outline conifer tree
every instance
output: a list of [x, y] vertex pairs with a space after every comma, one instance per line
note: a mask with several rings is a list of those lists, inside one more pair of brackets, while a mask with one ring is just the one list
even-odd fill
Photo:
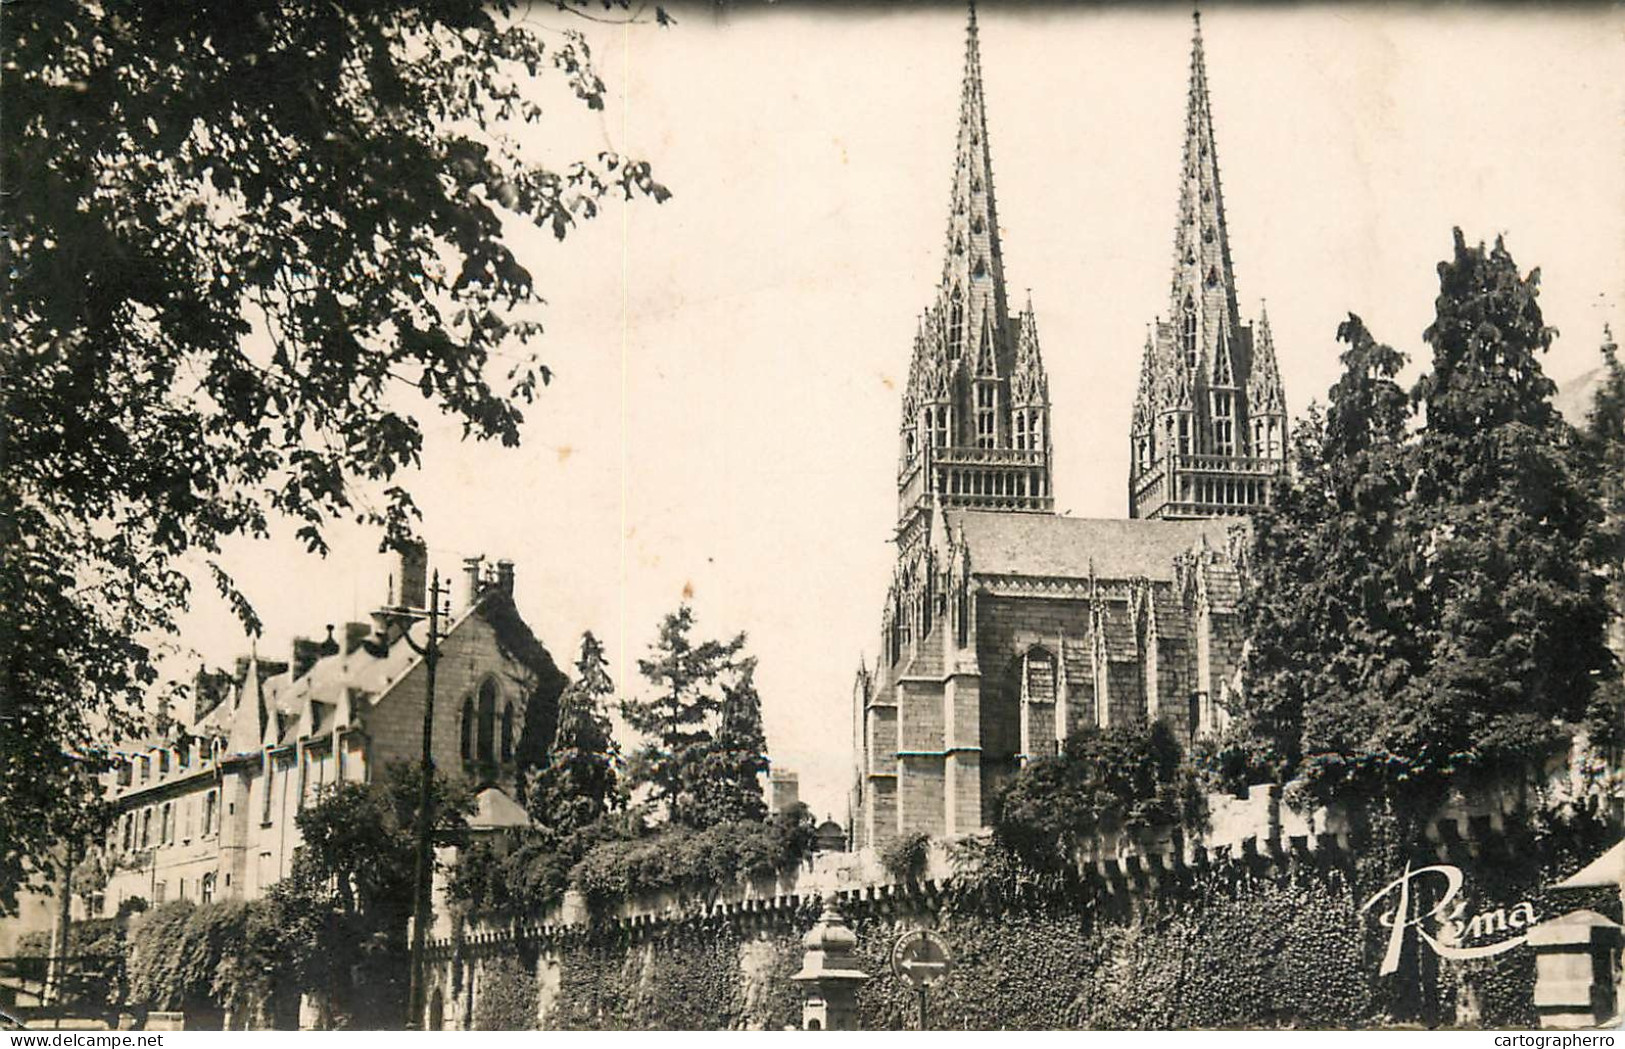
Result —
[[755, 660], [742, 656], [746, 636], [742, 632], [726, 642], [708, 640], [695, 643], [690, 637], [695, 618], [686, 604], [666, 617], [649, 658], [638, 661], [641, 673], [658, 691], [646, 700], [627, 700], [621, 709], [628, 724], [647, 740], [633, 757], [632, 782], [650, 787], [650, 801], [664, 804], [671, 820], [700, 828], [731, 818], [762, 818], [761, 784], [745, 768], [762, 769], [767, 765], [760, 726], [760, 705], [752, 681]]
[[723, 701], [719, 725], [714, 741], [691, 746], [681, 771], [684, 788], [674, 803], [673, 819], [690, 826], [701, 827], [729, 821], [759, 821], [766, 818], [767, 808], [761, 781], [769, 769], [759, 695], [754, 684], [755, 658], [742, 660], [737, 683], [722, 685]]
[[557, 728], [548, 763], [536, 776], [529, 798], [529, 812], [536, 822], [563, 836], [591, 824], [622, 803], [619, 750], [606, 712], [616, 690], [600, 643], [590, 631], [582, 636], [580, 655], [576, 663], [577, 677], [565, 690], [560, 699]]

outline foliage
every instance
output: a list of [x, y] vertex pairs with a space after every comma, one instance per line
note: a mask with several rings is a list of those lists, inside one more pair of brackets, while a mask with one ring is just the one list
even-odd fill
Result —
[[547, 763], [533, 781], [526, 804], [534, 823], [565, 836], [596, 821], [625, 803], [620, 771], [620, 751], [606, 713], [616, 691], [601, 644], [590, 631], [582, 636], [576, 680], [565, 689], [559, 701], [558, 725]]
[[1166, 724], [1158, 721], [1084, 730], [1067, 738], [1062, 754], [1030, 763], [998, 797], [993, 823], [995, 836], [1036, 868], [1069, 867], [1078, 845], [1102, 833], [1138, 832], [1193, 824], [1205, 816], [1203, 796], [1178, 742]]
[[[390, 765], [381, 783], [345, 783], [324, 791], [317, 803], [301, 811], [296, 819], [305, 844], [288, 876], [271, 888], [263, 949], [277, 953], [281, 975], [290, 987], [329, 995], [338, 1025], [395, 1026], [405, 1011], [406, 926], [413, 909], [417, 809], [421, 780], [415, 765]], [[472, 801], [461, 786], [437, 780], [434, 788], [435, 842], [454, 845], [464, 840]]]
[[526, 152], [544, 112], [528, 85], [553, 78], [585, 106], [602, 109], [604, 90], [579, 32], [547, 37], [509, 0], [378, 0], [365, 4], [262, 0], [230, 5], [109, 1], [7, 6], [7, 58], [0, 76], [8, 129], [0, 155], [6, 276], [0, 464], [0, 654], [0, 904], [10, 910], [26, 856], [43, 856], [72, 804], [95, 793], [71, 771], [105, 737], [139, 734], [147, 695], [197, 575], [204, 574], [252, 631], [259, 623], [218, 556], [226, 538], [266, 535], [278, 517], [292, 519], [305, 546], [322, 553], [328, 524], [349, 518], [380, 527], [391, 547], [407, 540], [417, 510], [399, 475], [422, 455], [418, 409], [449, 413], [471, 439], [517, 443], [525, 410], [551, 375], [524, 345], [538, 334], [543, 290], [502, 240], [505, 220], [528, 220], [562, 238], [609, 196], [666, 198], [647, 164], [600, 149], [576, 162], [556, 143], [545, 165]]
[[880, 850], [879, 859], [882, 866], [893, 878], [903, 882], [917, 882], [924, 876], [929, 856], [930, 836], [922, 832], [915, 831], [897, 837], [888, 843]]
[[752, 681], [754, 660], [741, 656], [746, 637], [742, 632], [727, 642], [708, 640], [696, 643], [689, 637], [695, 621], [687, 604], [665, 618], [649, 658], [638, 661], [641, 673], [658, 691], [647, 699], [625, 701], [621, 709], [629, 726], [648, 740], [633, 756], [633, 786], [649, 786], [651, 800], [665, 806], [671, 821], [701, 829], [728, 819], [760, 819], [766, 811], [759, 774], [766, 771], [765, 741], [761, 737], [760, 702]]
[[674, 825], [641, 838], [603, 842], [589, 850], [571, 872], [571, 883], [593, 903], [600, 905], [660, 891], [715, 892], [742, 881], [792, 872], [811, 854], [815, 840], [816, 822], [805, 805], [799, 804], [762, 822], [740, 821], [717, 824], [698, 830]]
[[538, 1026], [538, 1008], [539, 988], [535, 976], [516, 959], [509, 957], [495, 958], [482, 969], [473, 1015], [473, 1029], [481, 1031], [535, 1030]]
[[569, 679], [558, 667], [551, 654], [535, 635], [520, 613], [510, 593], [486, 592], [482, 604], [483, 616], [492, 628], [494, 639], [503, 655], [529, 669], [533, 676], [523, 702], [523, 727], [514, 747], [517, 784], [521, 797], [526, 794], [529, 779], [536, 770], [546, 766], [558, 719], [562, 693]]
[[[1605, 513], [1599, 544], [1600, 571], [1605, 576], [1610, 609], [1614, 620], [1611, 626], [1621, 642], [1625, 642], [1625, 547], [1625, 373], [1611, 329], [1605, 328], [1603, 346], [1604, 372], [1580, 435], [1580, 446], [1587, 459], [1587, 474]], [[1625, 724], [1621, 723], [1625, 705], [1625, 669], [1617, 665], [1599, 688], [1586, 717], [1587, 735], [1592, 745], [1616, 752], [1625, 745]]]
[[1377, 342], [1354, 315], [1339, 328], [1344, 375], [1333, 389], [1324, 427], [1303, 426], [1294, 449], [1295, 476], [1255, 526], [1254, 579], [1246, 600], [1248, 689], [1237, 705], [1237, 742], [1253, 765], [1274, 779], [1303, 778], [1309, 798], [1403, 796], [1419, 811], [1448, 787], [1536, 761], [1564, 741], [1563, 725], [1583, 717], [1598, 675], [1610, 661], [1601, 639], [1606, 606], [1596, 565], [1599, 513], [1570, 430], [1550, 408], [1551, 387], [1538, 359], [1551, 340], [1537, 304], [1538, 270], [1524, 278], [1499, 239], [1492, 250], [1468, 246], [1457, 230], [1453, 258], [1441, 264], [1435, 320], [1425, 333], [1433, 359], [1412, 393], [1424, 416], [1411, 434], [1396, 381], [1404, 357]]

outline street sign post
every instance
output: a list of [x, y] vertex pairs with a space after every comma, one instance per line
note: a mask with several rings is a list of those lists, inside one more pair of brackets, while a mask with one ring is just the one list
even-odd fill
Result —
[[952, 959], [947, 943], [941, 936], [928, 930], [913, 930], [902, 935], [895, 944], [891, 956], [891, 964], [894, 975], [914, 988], [918, 996], [918, 1030], [927, 1030], [927, 1000], [928, 988], [945, 977], [951, 969]]

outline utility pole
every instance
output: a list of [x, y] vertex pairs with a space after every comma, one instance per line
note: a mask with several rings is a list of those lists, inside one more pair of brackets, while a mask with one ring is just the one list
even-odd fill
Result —
[[424, 995], [424, 961], [427, 928], [431, 907], [434, 766], [432, 752], [437, 662], [439, 658], [441, 585], [436, 568], [429, 591], [428, 638], [422, 652], [425, 662], [426, 682], [420, 770], [421, 784], [417, 823], [417, 847], [414, 886], [414, 909], [410, 964], [408, 1014], [405, 1025], [408, 1030], [422, 1027]]

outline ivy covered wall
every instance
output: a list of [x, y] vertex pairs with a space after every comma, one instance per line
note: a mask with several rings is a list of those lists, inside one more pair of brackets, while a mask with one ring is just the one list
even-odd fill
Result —
[[[932, 1024], [951, 1029], [1477, 1026], [1533, 1027], [1533, 956], [1525, 946], [1476, 963], [1440, 962], [1410, 936], [1400, 972], [1377, 976], [1388, 933], [1361, 905], [1402, 871], [1404, 862], [1371, 838], [1350, 851], [1226, 862], [1107, 892], [1097, 885], [1006, 900], [965, 880], [932, 893], [905, 890], [891, 897], [849, 900], [841, 907], [857, 933], [862, 966], [873, 976], [858, 998], [865, 1029], [901, 1029], [914, 1025], [916, 999], [890, 975], [888, 952], [902, 930], [923, 926], [938, 928], [955, 951], [955, 969], [931, 994]], [[527, 996], [522, 1013], [547, 1028], [680, 1029], [784, 1028], [799, 1024], [799, 996], [789, 978], [802, 963], [801, 937], [816, 919], [816, 903], [807, 899], [777, 912], [715, 916], [669, 925], [615, 925], [554, 940], [490, 938], [440, 966], [444, 974], [461, 964], [470, 977], [475, 1027], [517, 1026], [481, 1002]], [[1520, 826], [1485, 844], [1462, 845], [1447, 857], [1467, 874], [1466, 914], [1531, 901], [1542, 919], [1587, 906], [1619, 919], [1618, 897], [1545, 889], [1601, 852], [1607, 835], [1599, 826], [1562, 828]], [[1442, 862], [1436, 854], [1417, 854], [1415, 865]]]

